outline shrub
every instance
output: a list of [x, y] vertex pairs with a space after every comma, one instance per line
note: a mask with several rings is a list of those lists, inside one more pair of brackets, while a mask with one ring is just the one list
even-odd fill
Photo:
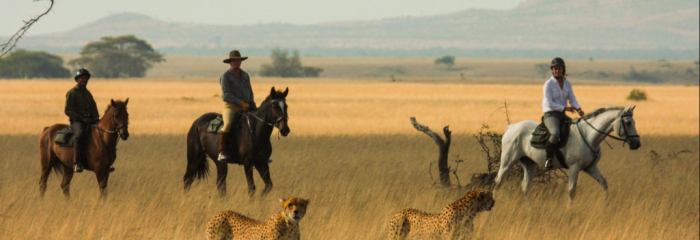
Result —
[[630, 93], [627, 98], [627, 100], [636, 101], [643, 101], [647, 100], [647, 95], [645, 91], [643, 90], [637, 89], [633, 89]]
[[22, 50], [17, 50], [8, 55], [7, 57], [0, 59], [0, 78], [68, 78], [72, 75], [69, 70], [63, 67], [63, 61], [61, 57], [44, 52], [43, 51], [37, 52]]

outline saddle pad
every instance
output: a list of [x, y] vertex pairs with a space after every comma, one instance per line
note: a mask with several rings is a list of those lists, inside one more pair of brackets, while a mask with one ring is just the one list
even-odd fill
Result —
[[221, 116], [219, 116], [216, 118], [211, 120], [207, 128], [207, 132], [212, 133], [220, 133], [223, 127], [223, 120]]
[[58, 146], [65, 147], [73, 147], [73, 143], [74, 142], [70, 141], [73, 133], [69, 126], [65, 128], [58, 131], [54, 140], [54, 141]]
[[[531, 146], [538, 149], [545, 149], [550, 135], [549, 131], [546, 127], [544, 123], [540, 123], [533, 131], [532, 133]], [[558, 148], [563, 148], [567, 144], [572, 122], [571, 123], [571, 119], [562, 119], [560, 126], [560, 137], [558, 145]]]

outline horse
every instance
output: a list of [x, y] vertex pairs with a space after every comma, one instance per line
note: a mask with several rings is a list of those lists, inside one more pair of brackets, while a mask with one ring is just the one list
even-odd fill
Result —
[[[128, 128], [129, 122], [129, 114], [127, 110], [128, 99], [124, 101], [115, 101], [112, 99], [103, 116], [96, 124], [90, 125], [84, 133], [88, 136], [83, 136], [85, 141], [84, 153], [86, 161], [84, 167], [88, 170], [94, 171], [98, 182], [101, 197], [105, 196], [111, 167], [116, 159], [116, 146], [120, 138], [123, 140], [127, 140], [129, 136]], [[47, 185], [48, 176], [52, 170], [58, 174], [63, 176], [61, 187], [65, 196], [69, 198], [70, 183], [74, 174], [73, 167], [73, 147], [62, 147], [55, 144], [54, 140], [58, 131], [69, 126], [65, 124], [56, 124], [44, 129], [40, 139], [41, 163], [42, 168], [40, 182], [40, 193], [43, 198]]]
[[[604, 108], [599, 108], [573, 121], [566, 146], [560, 149], [565, 157], [565, 167], [557, 161], [553, 161], [554, 168], [569, 168], [569, 204], [574, 199], [579, 171], [582, 170], [597, 181], [603, 189], [607, 200], [608, 192], [608, 184], [597, 165], [602, 155], [600, 144], [607, 136], [628, 144], [631, 151], [641, 148], [641, 143], [633, 117], [634, 106], [621, 107], [613, 106]], [[501, 185], [504, 175], [517, 160], [522, 166], [524, 173], [521, 189], [526, 199], [529, 193], [532, 181], [536, 173], [538, 165], [544, 165], [546, 154], [545, 149], [536, 149], [531, 146], [530, 142], [533, 130], [540, 124], [534, 121], [528, 120], [509, 125], [502, 139], [502, 152], [499, 171], [496, 177], [496, 190]], [[610, 135], [612, 131], [624, 138], [620, 138]]]
[[236, 164], [243, 165], [248, 187], [248, 192], [250, 197], [254, 196], [255, 190], [253, 175], [253, 168], [256, 169], [265, 183], [265, 187], [262, 194], [264, 196], [272, 190], [273, 184], [270, 176], [268, 160], [272, 152], [270, 138], [273, 128], [277, 128], [282, 136], [286, 137], [290, 132], [288, 121], [286, 98], [288, 94], [288, 87], [284, 92], [276, 91], [273, 86], [269, 95], [261, 104], [259, 108], [251, 111], [247, 111], [242, 114], [239, 123], [233, 126], [227, 137], [231, 140], [225, 150], [228, 154], [227, 163], [216, 160], [218, 155], [219, 133], [208, 133], [207, 128], [211, 120], [221, 116], [217, 113], [206, 113], [194, 121], [187, 135], [187, 169], [183, 178], [185, 193], [189, 190], [195, 179], [202, 180], [208, 176], [209, 172], [207, 156], [215, 163], [217, 170], [217, 179], [216, 184], [221, 197], [226, 196], [226, 179], [228, 171], [228, 164]]

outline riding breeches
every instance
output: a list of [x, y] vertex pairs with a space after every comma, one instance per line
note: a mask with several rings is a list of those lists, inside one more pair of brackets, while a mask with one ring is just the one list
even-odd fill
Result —
[[70, 122], [71, 128], [73, 132], [72, 136], [70, 140], [71, 141], [75, 144], [79, 144], [82, 142], [80, 142], [83, 137], [82, 136], [85, 131], [86, 127], [90, 126], [84, 122], [76, 120], [71, 120]]
[[230, 132], [231, 127], [233, 122], [238, 116], [240, 114], [244, 111], [243, 110], [240, 106], [236, 104], [224, 103], [224, 107], [222, 113], [223, 123], [222, 132]]
[[560, 130], [562, 115], [566, 117], [565, 113], [561, 112], [554, 111], [550, 111], [550, 112], [545, 113], [543, 117], [543, 121], [548, 130], [550, 134], [549, 138], [549, 142], [553, 144], [557, 144], [559, 142], [560, 134]]

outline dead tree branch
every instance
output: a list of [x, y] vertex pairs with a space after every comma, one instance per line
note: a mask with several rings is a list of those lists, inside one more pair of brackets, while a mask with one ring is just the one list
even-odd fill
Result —
[[444, 187], [451, 187], [450, 176], [450, 169], [448, 165], [448, 157], [449, 149], [451, 142], [451, 132], [449, 129], [449, 125], [443, 128], [443, 132], [446, 138], [444, 139], [434, 132], [428, 127], [424, 125], [418, 123], [414, 117], [411, 117], [410, 120], [413, 126], [419, 131], [424, 133], [433, 139], [438, 146], [440, 151], [438, 160], [438, 164], [439, 176], [441, 183]]
[[[25, 25], [19, 29], [15, 34], [10, 37], [6, 43], [0, 44], [0, 58], [1, 58], [8, 53], [12, 51], [15, 47], [18, 41], [22, 38], [32, 25], [38, 21], [42, 17], [50, 12], [54, 4], [54, 0], [49, 0], [50, 4], [47, 10], [39, 15], [27, 21], [23, 21]], [[42, 0], [33, 0], [36, 2]]]

